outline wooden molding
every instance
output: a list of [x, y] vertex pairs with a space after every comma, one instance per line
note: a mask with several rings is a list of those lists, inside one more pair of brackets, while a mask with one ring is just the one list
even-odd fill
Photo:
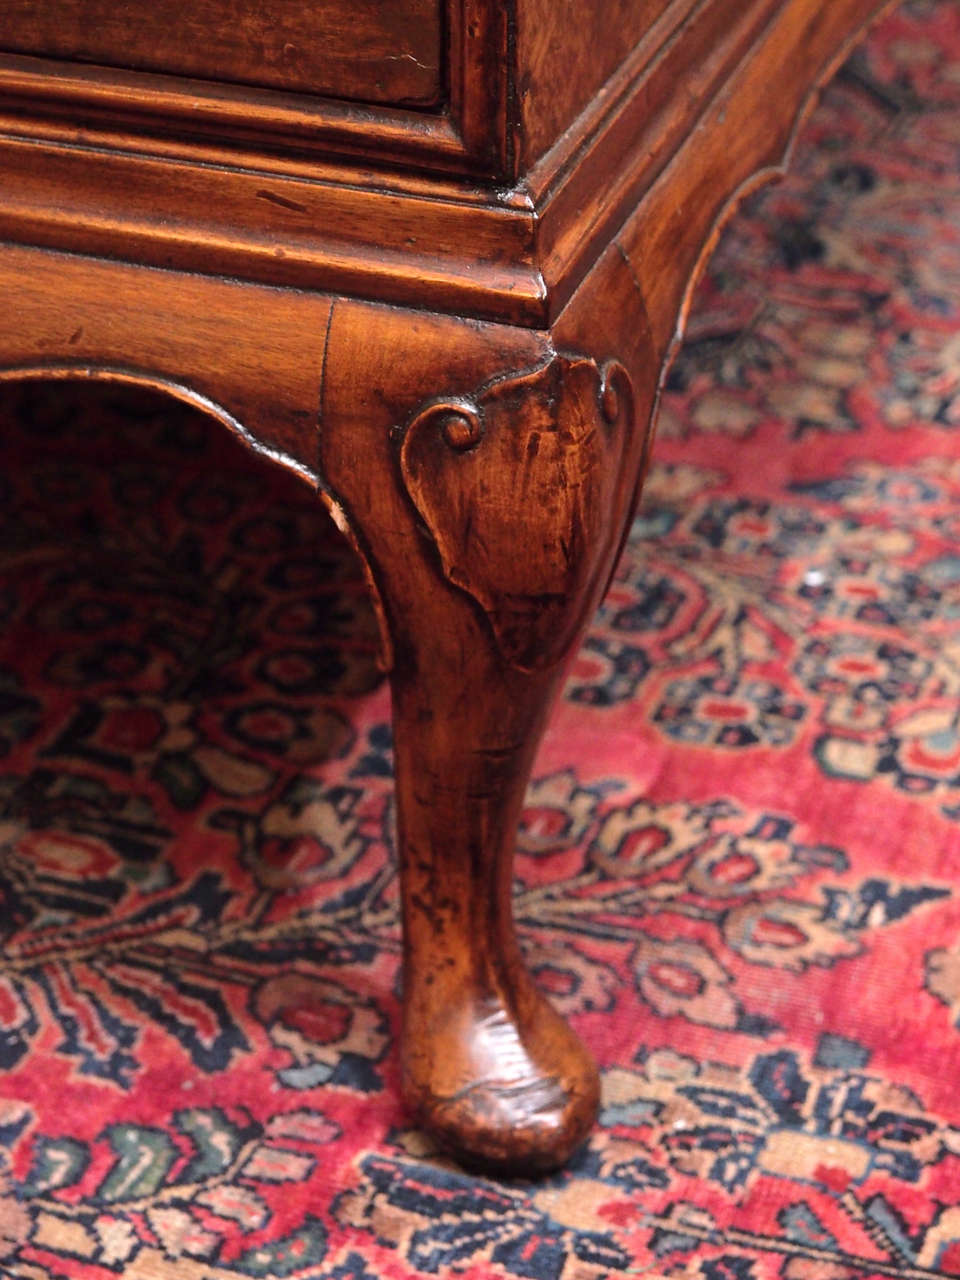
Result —
[[511, 49], [513, 0], [446, 0], [445, 94], [435, 106], [417, 108], [331, 97], [6, 52], [0, 52], [0, 117], [19, 120], [29, 133], [55, 122], [66, 124], [93, 146], [102, 142], [142, 156], [156, 154], [157, 143], [178, 141], [176, 153], [181, 159], [203, 161], [205, 149], [234, 151], [234, 163], [257, 165], [256, 155], [306, 157], [322, 162], [332, 156], [375, 167], [414, 163], [430, 173], [485, 175], [504, 183], [511, 173], [513, 147], [509, 113], [515, 71]]
[[681, 22], [675, 8], [666, 12], [663, 32], [651, 31], [649, 41], [642, 42], [583, 121], [560, 140], [529, 176], [525, 184], [538, 213], [538, 258], [551, 299], [550, 316], [558, 314], [609, 239], [692, 134], [713, 100], [758, 44], [782, 0], [752, 0], [733, 23], [723, 0], [695, 0], [684, 7]]
[[520, 203], [493, 205], [457, 188], [440, 197], [435, 184], [395, 181], [375, 187], [338, 181], [233, 166], [175, 162], [163, 156], [133, 156], [52, 138], [42, 142], [0, 131], [0, 239], [171, 268], [346, 295], [376, 297], [388, 302], [535, 324], [543, 313], [544, 288], [534, 261], [533, 214]]
[[23, 130], [42, 132], [54, 122], [66, 122], [92, 144], [103, 142], [136, 154], [153, 154], [162, 138], [177, 139], [175, 154], [185, 159], [204, 155], [204, 146], [234, 148], [235, 162], [256, 149], [299, 155], [356, 157], [369, 154], [373, 137], [380, 162], [409, 162], [449, 172], [469, 168], [470, 155], [461, 133], [449, 114], [359, 103], [295, 93], [103, 67], [0, 52], [0, 112], [20, 121]]
[[[555, 1169], [586, 1135], [600, 1101], [596, 1065], [526, 971], [511, 915], [512, 856], [531, 765], [552, 704], [629, 530], [650, 448], [657, 395], [697, 273], [734, 202], [759, 179], [778, 171], [813, 92], [883, 0], [451, 0], [446, 111], [399, 114], [370, 107], [362, 139], [352, 131], [366, 108], [168, 80], [116, 79], [74, 66], [61, 84], [25, 82], [22, 64], [0, 88], [0, 239], [12, 240], [0, 255], [0, 378], [40, 375], [130, 381], [185, 398], [314, 488], [363, 556], [390, 658], [404, 946], [403, 1089], [411, 1109], [451, 1152], [504, 1173]], [[620, 59], [637, 27], [648, 35], [581, 116], [521, 180], [518, 157], [536, 158]], [[596, 32], [607, 10], [619, 25], [596, 57], [571, 16]], [[571, 71], [551, 102], [550, 59]]]
[[[589, 108], [521, 181], [506, 179], [516, 160], [509, 101], [516, 90], [511, 50], [511, 7], [494, 0], [451, 4], [450, 112], [433, 114], [370, 107], [72, 65], [62, 77], [42, 75], [40, 60], [0, 56], [0, 239], [309, 289], [541, 328], [555, 320], [607, 245], [641, 216], [645, 241], [661, 243], [669, 259], [670, 236], [655, 220], [677, 216], [672, 192], [699, 186], [698, 166], [710, 166], [709, 200], [727, 201], [752, 174], [778, 172], [797, 121], [843, 48], [890, 0], [847, 0], [824, 8], [807, 0], [746, 0], [733, 24], [725, 0], [674, 0]], [[169, 120], [166, 132], [141, 127], [162, 113]], [[782, 91], [770, 102], [771, 68], [782, 77]], [[738, 132], [723, 105], [729, 97], [740, 111]], [[657, 262], [654, 290], [675, 272]], [[782, 31], [800, 31], [798, 46], [784, 45]], [[735, 156], [738, 170], [708, 159]], [[490, 74], [486, 80], [473, 75], [479, 58]], [[364, 162], [371, 145], [377, 149], [377, 167]]]
[[431, 109], [445, 98], [446, 56], [444, 33], [444, 0], [288, 0], [190, 0], [151, 0], [147, 5], [104, 0], [3, 0], [0, 10], [0, 47], [4, 52], [67, 59], [76, 63], [185, 76], [240, 86], [273, 88], [294, 93]]

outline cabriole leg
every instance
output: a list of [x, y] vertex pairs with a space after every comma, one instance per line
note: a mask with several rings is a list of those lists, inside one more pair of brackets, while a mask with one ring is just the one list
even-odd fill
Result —
[[[345, 309], [332, 325], [323, 432], [324, 475], [371, 569], [392, 654], [399, 850], [404, 934], [403, 1080], [405, 1096], [420, 1123], [461, 1159], [499, 1172], [534, 1173], [562, 1165], [593, 1124], [599, 1098], [597, 1070], [587, 1050], [534, 986], [514, 933], [511, 898], [514, 841], [531, 765], [555, 696], [610, 572], [630, 512], [642, 447], [631, 379], [620, 362], [558, 352], [546, 337], [432, 318], [395, 330], [396, 321], [380, 312]], [[378, 354], [376, 394], [368, 393], [347, 375], [358, 350]], [[438, 367], [448, 369], [450, 391], [441, 399], [432, 384]], [[402, 357], [386, 359], [391, 342], [402, 348]]]
[[426, 629], [416, 653], [399, 655], [393, 678], [397, 789], [404, 930], [404, 1017], [402, 1051], [404, 1094], [420, 1122], [459, 1157], [499, 1169], [529, 1172], [558, 1166], [583, 1139], [594, 1120], [598, 1103], [598, 1077], [588, 1052], [532, 983], [515, 938], [510, 904], [515, 833], [533, 758], [557, 682], [556, 674], [510, 672], [490, 654], [462, 652]]

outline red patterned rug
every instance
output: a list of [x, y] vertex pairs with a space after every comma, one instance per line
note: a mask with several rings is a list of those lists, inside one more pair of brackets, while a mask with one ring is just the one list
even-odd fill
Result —
[[960, 50], [960, 5], [916, 0], [887, 20], [833, 86], [801, 139], [789, 181], [749, 203], [725, 239], [699, 297], [662, 419], [658, 466], [619, 575], [582, 652], [536, 767], [517, 865], [516, 908], [527, 953], [543, 984], [596, 1052], [605, 1075], [602, 1125], [568, 1171], [540, 1184], [487, 1182], [438, 1159], [397, 1106], [398, 934], [387, 691], [375, 672], [373, 623], [356, 567], [296, 480], [265, 472], [206, 421], [169, 403], [103, 391], [24, 386], [3, 393], [0, 486], [5, 533], [0, 590], [0, 1274], [6, 1280], [237, 1280], [241, 1278], [591, 1280], [620, 1275], [737, 1280], [915, 1279], [960, 1273]]

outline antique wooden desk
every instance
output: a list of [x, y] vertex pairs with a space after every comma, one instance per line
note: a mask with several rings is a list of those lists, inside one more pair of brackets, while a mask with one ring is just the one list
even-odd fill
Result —
[[0, 0], [0, 376], [124, 379], [197, 403], [267, 458], [306, 477], [363, 557], [377, 604], [393, 689], [405, 952], [404, 1090], [414, 1111], [455, 1153], [498, 1169], [537, 1170], [560, 1164], [590, 1127], [598, 1104], [597, 1073], [587, 1051], [530, 982], [514, 938], [510, 904], [512, 841], [532, 758], [566, 665], [608, 580], [640, 490], [656, 398], [697, 270], [734, 198], [782, 164], [804, 105], [883, 0], [270, 0]]

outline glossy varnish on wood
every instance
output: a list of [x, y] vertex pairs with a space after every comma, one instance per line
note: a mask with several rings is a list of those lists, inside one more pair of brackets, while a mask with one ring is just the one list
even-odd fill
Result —
[[[517, 88], [521, 145], [520, 170], [528, 169], [553, 145], [619, 68], [638, 43], [668, 8], [659, 0], [609, 0], [603, 4], [583, 4], [581, 0], [518, 0], [516, 12]], [[562, 77], [557, 75], [557, 67], [563, 67]]]
[[[404, 950], [403, 1089], [410, 1108], [455, 1154], [493, 1170], [532, 1172], [557, 1166], [587, 1134], [598, 1105], [598, 1075], [588, 1052], [532, 983], [514, 933], [510, 902], [513, 840], [532, 761], [566, 668], [611, 574], [634, 509], [650, 449], [654, 408], [696, 274], [736, 196], [780, 168], [810, 94], [884, 0], [584, 0], [583, 5], [451, 0], [444, 15], [443, 101], [427, 112], [383, 107], [374, 73], [360, 85], [365, 108], [324, 100], [11, 54], [0, 59], [0, 356], [0, 376], [94, 377], [139, 382], [194, 401], [274, 462], [307, 476], [365, 562], [392, 682]], [[140, 67], [148, 53], [133, 36], [118, 65]], [[77, 17], [76, 0], [49, 0], [43, 11]], [[221, 0], [237, 18], [259, 12], [250, 0]], [[228, 38], [213, 18], [208, 47]], [[363, 29], [358, 30], [356, 68], [364, 65]]]
[[435, 105], [444, 84], [441, 60], [442, 15], [439, 0], [272, 0], [267, 6], [256, 0], [195, 0], [187, 6], [180, 0], [0, 0], [0, 50], [143, 70], [379, 102]]

